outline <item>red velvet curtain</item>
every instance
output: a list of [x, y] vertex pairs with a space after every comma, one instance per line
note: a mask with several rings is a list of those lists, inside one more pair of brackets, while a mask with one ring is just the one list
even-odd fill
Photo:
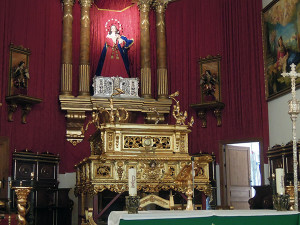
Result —
[[[268, 129], [267, 104], [264, 98], [264, 88], [261, 31], [260, 18], [261, 0], [180, 0], [169, 4], [166, 13], [166, 26], [169, 86], [170, 93], [179, 90], [180, 94], [179, 99], [183, 110], [188, 110], [189, 115], [196, 115], [189, 105], [200, 101], [198, 58], [218, 54], [222, 55], [221, 68], [222, 100], [226, 105], [223, 111], [223, 127], [216, 127], [216, 120], [212, 115], [208, 115], [207, 128], [201, 128], [201, 122], [197, 119], [190, 135], [190, 152], [218, 152], [218, 144], [220, 140], [229, 140], [263, 138], [265, 152], [268, 145]], [[69, 172], [74, 171], [74, 165], [91, 153], [87, 139], [75, 147], [65, 140], [66, 125], [65, 118], [65, 112], [61, 111], [58, 99], [60, 87], [61, 45], [62, 33], [62, 7], [59, 0], [42, 1], [0, 0], [0, 7], [0, 78], [1, 82], [0, 101], [4, 104], [0, 108], [0, 135], [9, 137], [11, 150], [21, 150], [27, 148], [35, 152], [42, 152], [47, 151], [61, 155], [60, 172]], [[30, 57], [30, 68], [29, 95], [35, 97], [42, 98], [43, 102], [35, 106], [27, 118], [27, 124], [20, 124], [20, 109], [14, 115], [14, 122], [7, 122], [7, 105], [4, 100], [7, 93], [9, 58], [9, 46], [10, 42], [30, 48], [32, 53]], [[121, 13], [104, 11], [100, 11], [93, 5], [91, 11], [91, 80], [95, 71], [104, 41], [103, 26], [109, 17], [120, 19], [127, 36], [136, 40], [129, 52], [132, 76], [140, 76], [139, 12], [136, 5], [130, 8]], [[78, 77], [80, 25], [80, 7], [77, 1], [73, 8], [73, 93], [76, 97], [78, 91]], [[150, 15], [152, 79], [152, 90], [156, 93], [156, 61], [155, 14], [151, 10]], [[122, 9], [131, 4], [130, 1], [99, 1], [95, 2], [99, 8]]]
[[214, 152], [218, 155], [220, 140], [247, 140], [262, 139], [265, 153], [268, 146], [268, 127], [267, 104], [264, 98], [264, 83], [260, 15], [262, 4], [260, 0], [211, 0], [207, 1], [189, 0], [182, 0], [169, 5], [166, 15], [166, 19], [168, 50], [168, 71], [170, 79], [170, 92], [180, 91], [180, 101], [183, 108], [196, 117], [195, 113], [188, 105], [200, 102], [199, 77], [199, 67], [196, 61], [201, 57], [218, 54], [222, 55], [221, 66], [221, 78], [222, 100], [225, 104], [222, 117], [222, 127], [216, 127], [216, 118], [209, 112], [207, 120], [207, 128], [201, 128], [201, 121], [197, 119], [190, 135], [190, 144], [189, 148], [191, 153], [208, 152]]

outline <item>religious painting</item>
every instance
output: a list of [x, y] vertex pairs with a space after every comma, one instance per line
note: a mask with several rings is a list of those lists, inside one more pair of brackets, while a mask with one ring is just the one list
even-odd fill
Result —
[[[263, 35], [264, 59], [265, 78], [266, 96], [267, 100], [271, 100], [284, 94], [290, 92], [290, 88], [291, 82], [289, 77], [284, 77], [280, 74], [284, 72], [290, 72], [292, 63], [296, 65], [296, 71], [300, 72], [300, 38], [299, 34], [300, 24], [299, 22], [300, 18], [300, 0], [275, 0], [262, 10]], [[296, 85], [299, 86], [300, 82], [300, 78], [296, 80]]]
[[201, 99], [201, 103], [218, 102], [222, 101], [221, 100], [221, 94], [220, 73], [220, 63], [221, 57], [220, 55], [214, 56], [209, 55], [205, 58], [200, 58], [200, 60], [198, 61], [200, 69], [200, 79]]
[[12, 43], [10, 46], [10, 55], [9, 76], [9, 81], [8, 96], [17, 95], [27, 95], [28, 89], [28, 80], [30, 79], [29, 72], [29, 60], [30, 50], [21, 46], [14, 46]]

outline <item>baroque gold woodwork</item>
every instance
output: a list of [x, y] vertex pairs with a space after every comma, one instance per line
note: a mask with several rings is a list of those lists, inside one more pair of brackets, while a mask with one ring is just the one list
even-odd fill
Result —
[[153, 0], [138, 0], [137, 4], [140, 11], [143, 12], [149, 12], [150, 10], [151, 2], [152, 4]]
[[63, 6], [63, 25], [62, 46], [62, 52], [61, 73], [61, 94], [64, 95], [72, 95], [72, 28], [73, 16], [72, 9], [73, 11], [74, 0], [62, 0]]
[[150, 6], [152, 2], [152, 0], [139, 0], [137, 4], [140, 11], [140, 34], [141, 38], [140, 43], [141, 65], [141, 96], [144, 98], [152, 98], [151, 89], [151, 63], [150, 42], [150, 27], [149, 16]]
[[[170, 98], [175, 101], [176, 105], [173, 105], [173, 109], [172, 114], [173, 116], [176, 120], [176, 124], [179, 125], [185, 125], [186, 123], [187, 116], [188, 116], [186, 111], [182, 112], [180, 110], [180, 102], [174, 98], [176, 97], [180, 94], [179, 93], [177, 90], [176, 92], [170, 95], [169, 94], [169, 99]], [[194, 122], [194, 120], [193, 115], [190, 120], [190, 122], [187, 122], [187, 125], [192, 126]]]
[[78, 1], [82, 8], [83, 7], [91, 7], [94, 1], [95, 0], [80, 0]]
[[[170, 189], [182, 192], [187, 192], [187, 186], [175, 182], [182, 168], [191, 164], [191, 158], [188, 154], [188, 134], [190, 131], [187, 125], [143, 124], [119, 124], [109, 123], [102, 124], [97, 132], [91, 136], [91, 146], [95, 146], [95, 141], [101, 144], [101, 150], [96, 150], [101, 154], [95, 154], [95, 147], [91, 149], [91, 156], [86, 158], [76, 165], [77, 174], [75, 191], [78, 196], [83, 193], [91, 195], [107, 190], [120, 193], [128, 190], [128, 169], [134, 167], [137, 171], [137, 177], [138, 181], [137, 188], [142, 191], [151, 193]], [[212, 156], [204, 154], [195, 158], [195, 167], [199, 168], [195, 174], [195, 188], [210, 196], [211, 188], [209, 177], [209, 165], [213, 160]]]
[[79, 68], [79, 96], [85, 96], [90, 97], [89, 87], [90, 85], [89, 83], [90, 65], [86, 64], [87, 65], [80, 65]]
[[156, 52], [157, 56], [157, 75], [158, 83], [157, 81], [158, 89], [158, 99], [164, 99], [168, 97], [168, 89], [167, 68], [167, 57], [165, 28], [165, 10], [167, 6], [168, 2], [169, 1], [158, 0], [153, 2], [153, 7], [155, 8], [156, 14], [156, 36], [157, 42], [156, 40], [157, 46]]
[[27, 203], [27, 198], [32, 188], [33, 187], [13, 187], [17, 196], [17, 200], [18, 216], [18, 225], [26, 225], [27, 223], [26, 219], [25, 218], [27, 211], [26, 207]]
[[[81, 142], [84, 137], [82, 134], [82, 130], [84, 122], [86, 117], [80, 116], [78, 115], [86, 115], [86, 113], [91, 112], [97, 113], [95, 112], [100, 108], [108, 110], [110, 109], [110, 101], [106, 98], [93, 97], [83, 98], [77, 98], [73, 96], [60, 95], [59, 98], [61, 105], [61, 110], [67, 111], [66, 117], [67, 119], [67, 140], [76, 145], [77, 143]], [[153, 99], [132, 99], [114, 98], [113, 103], [115, 108], [123, 108], [128, 111], [129, 115], [131, 113], [140, 112], [144, 113], [148, 116], [149, 115], [153, 115], [153, 109], [155, 108], [156, 113], [155, 114], [159, 113], [159, 120], [164, 122], [164, 114], [168, 113], [170, 112], [171, 100], [167, 99], [163, 101], [157, 101]], [[148, 122], [155, 123], [156, 117], [152, 116], [153, 120]]]
[[152, 98], [151, 89], [151, 68], [149, 67], [147, 68], [141, 68], [141, 96], [144, 98]]
[[163, 98], [163, 99], [168, 98], [168, 84], [167, 69], [165, 68], [159, 68], [161, 69], [157, 69], [158, 83], [158, 98], [159, 100]]
[[71, 96], [72, 94], [72, 63], [62, 63], [61, 68], [61, 94], [63, 95], [67, 95]]
[[75, 146], [83, 140], [84, 136], [82, 133], [82, 131], [86, 116], [84, 111], [68, 111], [66, 115], [67, 123], [66, 137], [68, 141], [72, 143]]
[[91, 4], [94, 2], [91, 0], [80, 0], [79, 2], [81, 6], [81, 10], [80, 37], [80, 56], [79, 77], [79, 96], [90, 96], [89, 90], [90, 86], [89, 81], [91, 80], [89, 79], [90, 73], [90, 58], [89, 60], [90, 52], [90, 10]]
[[173, 202], [171, 197], [170, 200], [166, 200], [156, 195], [152, 194], [150, 194], [140, 200], [140, 208], [143, 208], [150, 204], [154, 204], [159, 206], [163, 208], [168, 208], [166, 209], [174, 208], [174, 200]]
[[97, 222], [96, 224], [93, 218], [93, 208], [87, 208], [89, 209], [85, 210], [85, 216], [86, 224], [89, 225], [97, 225]]

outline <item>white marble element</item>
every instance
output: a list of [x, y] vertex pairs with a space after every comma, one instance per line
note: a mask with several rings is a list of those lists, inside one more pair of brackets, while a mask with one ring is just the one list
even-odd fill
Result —
[[139, 84], [139, 79], [137, 78], [129, 78], [115, 77], [111, 77], [95, 76], [93, 79], [94, 96], [99, 97], [110, 97], [115, 91], [116, 93], [115, 88], [118, 88], [124, 91], [124, 94], [121, 94], [120, 97], [129, 98], [139, 98], [138, 94]]

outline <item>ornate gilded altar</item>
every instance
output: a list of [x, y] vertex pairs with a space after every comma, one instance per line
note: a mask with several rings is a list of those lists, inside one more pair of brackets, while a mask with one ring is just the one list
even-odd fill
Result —
[[[107, 190], [118, 193], [113, 202], [124, 192], [128, 191], [128, 172], [130, 168], [134, 168], [136, 172], [137, 182], [137, 189], [144, 193], [156, 193], [162, 190], [173, 190], [184, 193], [188, 196], [189, 210], [193, 210], [192, 201], [192, 196], [194, 188], [205, 193], [212, 198], [212, 188], [209, 171], [210, 165], [214, 160], [213, 156], [206, 154], [201, 154], [196, 157], [191, 158], [188, 153], [188, 134], [192, 131], [188, 128], [193, 124], [193, 117], [191, 117], [190, 122], [186, 122], [187, 116], [187, 111], [181, 112], [179, 101], [175, 99], [180, 93], [176, 92], [168, 96], [176, 103], [173, 107], [172, 114], [176, 121], [175, 125], [162, 124], [158, 124], [159, 118], [158, 114], [156, 124], [141, 124], [121, 123], [127, 120], [128, 116], [127, 110], [123, 107], [119, 108], [114, 107], [113, 96], [122, 94], [123, 90], [116, 88], [116, 92], [112, 94], [109, 100], [109, 109], [102, 107], [97, 108], [97, 112], [93, 112], [92, 118], [82, 130], [82, 136], [91, 124], [94, 124], [97, 129], [95, 133], [90, 137], [91, 156], [87, 157], [75, 166], [76, 170], [76, 181], [75, 194], [81, 197], [81, 215], [85, 216], [85, 201], [87, 195], [93, 196], [100, 192]], [[150, 199], [141, 199], [144, 205], [155, 203]], [[109, 207], [110, 203], [102, 210], [103, 212]], [[170, 208], [174, 206], [174, 203], [169, 203]], [[81, 224], [85, 224], [84, 218]], [[109, 123], [104, 122], [108, 119]]]
[[[185, 166], [191, 164], [191, 158], [188, 153], [188, 134], [190, 131], [187, 126], [159, 124], [110, 124], [103, 125], [90, 139], [91, 147], [91, 156], [85, 159], [75, 166], [77, 171], [76, 190], [77, 194], [87, 193], [92, 195], [107, 189], [111, 191], [120, 193], [128, 190], [128, 169], [133, 167], [137, 169], [138, 189], [147, 192], [156, 192], [160, 190], [167, 190], [171, 189], [185, 193], [185, 187], [175, 181], [181, 169]], [[213, 161], [212, 156], [204, 154], [195, 158], [195, 167], [199, 168], [195, 177], [195, 188], [202, 191], [209, 196], [211, 192], [211, 187], [209, 177], [209, 163]]]

